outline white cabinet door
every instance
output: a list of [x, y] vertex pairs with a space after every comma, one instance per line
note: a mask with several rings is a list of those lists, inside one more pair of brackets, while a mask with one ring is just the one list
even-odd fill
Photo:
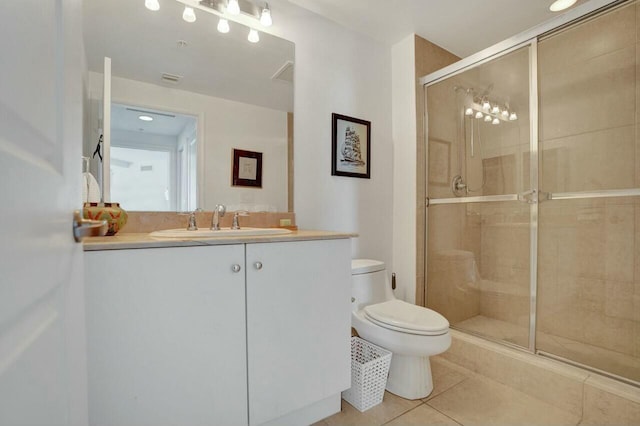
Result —
[[247, 319], [249, 406], [250, 425], [258, 425], [270, 421], [336, 394], [350, 386], [350, 240], [331, 240], [256, 244], [247, 244]]
[[[89, 416], [91, 425], [129, 426], [140, 425], [247, 425], [247, 403], [244, 245], [223, 246], [193, 247], [86, 252], [88, 360], [89, 384]], [[234, 264], [243, 267], [238, 273], [231, 270]]]

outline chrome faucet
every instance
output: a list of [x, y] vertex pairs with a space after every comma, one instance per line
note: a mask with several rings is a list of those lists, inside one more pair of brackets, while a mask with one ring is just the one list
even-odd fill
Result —
[[217, 204], [219, 205], [216, 205], [213, 212], [211, 225], [210, 229], [213, 230], [220, 230], [219, 222], [219, 218], [224, 216], [224, 215], [226, 211], [226, 207], [221, 204]]
[[248, 212], [246, 211], [236, 211], [234, 214], [234, 215], [231, 228], [232, 229], [236, 230], [241, 229], [239, 223], [239, 216], [248, 216]]

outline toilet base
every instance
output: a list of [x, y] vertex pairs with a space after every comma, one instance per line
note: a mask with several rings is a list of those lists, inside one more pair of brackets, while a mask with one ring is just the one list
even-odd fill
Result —
[[393, 352], [386, 388], [386, 390], [394, 394], [403, 398], [412, 400], [426, 397], [433, 391], [433, 384], [429, 357], [425, 356], [412, 356], [398, 355]]

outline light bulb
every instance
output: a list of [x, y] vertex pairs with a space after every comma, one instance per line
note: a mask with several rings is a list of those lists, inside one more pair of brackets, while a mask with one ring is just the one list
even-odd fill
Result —
[[561, 11], [570, 7], [574, 4], [575, 4], [577, 0], [556, 0], [549, 7], [550, 11], [555, 12]]
[[226, 10], [229, 14], [236, 15], [240, 14], [240, 7], [238, 1], [239, 0], [228, 0], [227, 8]]
[[499, 114], [500, 112], [500, 108], [496, 105], [494, 106], [493, 107], [491, 111], [494, 114]]
[[477, 113], [476, 111], [475, 118], [478, 119], [479, 119], [483, 117], [483, 113], [479, 111]]
[[489, 111], [491, 107], [490, 103], [486, 100], [484, 100], [482, 104], [482, 109], [486, 111]]
[[467, 116], [472, 116], [473, 114], [473, 109], [469, 107], [467, 109], [466, 107], [465, 114]]
[[508, 119], [509, 115], [509, 111], [505, 109], [506, 110], [503, 110], [501, 114], [504, 119]]
[[158, 11], [160, 7], [158, 0], [145, 0], [145, 7], [150, 10], [154, 11]]
[[250, 29], [248, 36], [248, 41], [252, 43], [256, 43], [259, 42], [259, 36], [258, 32], [254, 29]]
[[196, 17], [194, 9], [191, 7], [185, 6], [185, 8], [182, 16], [185, 21], [189, 23], [192, 23], [196, 21]]
[[500, 120], [498, 118], [494, 118], [492, 121], [493, 126], [494, 125], [496, 125], [500, 124]]
[[490, 115], [486, 115], [484, 118], [485, 123], [486, 122], [490, 122], [492, 121], [492, 117]]
[[228, 20], [221, 17], [217, 25], [217, 30], [221, 33], [228, 33], [230, 29]]
[[518, 118], [516, 113], [514, 112], [512, 112], [509, 116], [509, 120], [512, 121], [518, 120], [516, 119]]
[[268, 4], [266, 4], [264, 9], [262, 11], [260, 19], [260, 22], [263, 26], [268, 27], [272, 25], [272, 19], [270, 11]]
[[148, 122], [153, 121], [153, 117], [146, 115], [141, 115], [137, 118], [139, 118], [139, 120]]

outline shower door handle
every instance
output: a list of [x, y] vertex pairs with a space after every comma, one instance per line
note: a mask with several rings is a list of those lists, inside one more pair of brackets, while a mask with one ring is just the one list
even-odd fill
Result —
[[525, 202], [529, 204], [534, 204], [539, 203], [543, 201], [549, 200], [551, 198], [550, 193], [537, 190], [538, 189], [531, 189], [533, 190], [526, 191], [518, 195], [518, 200]]
[[518, 200], [521, 201], [525, 202], [529, 204], [534, 204], [538, 202], [537, 192], [534, 188], [533, 190], [526, 191], [520, 194], [518, 194]]

